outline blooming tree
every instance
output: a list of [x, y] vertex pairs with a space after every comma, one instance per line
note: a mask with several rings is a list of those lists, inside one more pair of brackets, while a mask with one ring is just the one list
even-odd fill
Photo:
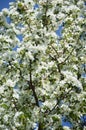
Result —
[[[85, 0], [20, 0], [10, 3], [9, 9], [3, 9], [0, 13], [0, 130], [33, 130], [37, 124], [38, 130], [78, 130], [85, 129], [85, 126], [82, 126], [81, 121], [81, 117], [86, 114], [86, 77], [85, 79], [86, 71], [86, 18], [86, 6]], [[62, 125], [62, 120], [65, 116], [65, 120], [66, 120], [72, 124], [70, 128]], [[61, 36], [55, 33], [61, 25]]]

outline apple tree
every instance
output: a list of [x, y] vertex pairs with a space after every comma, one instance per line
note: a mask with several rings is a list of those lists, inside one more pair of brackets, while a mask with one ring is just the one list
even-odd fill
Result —
[[[0, 130], [34, 130], [37, 124], [38, 130], [82, 130], [86, 129], [85, 125], [81, 124], [81, 119], [86, 113], [86, 1], [84, 0], [16, 0], [15, 2], [11, 2], [9, 9], [3, 9], [0, 13]], [[71, 126], [66, 126], [62, 125], [62, 121], [63, 117], [68, 122], [70, 122]]]

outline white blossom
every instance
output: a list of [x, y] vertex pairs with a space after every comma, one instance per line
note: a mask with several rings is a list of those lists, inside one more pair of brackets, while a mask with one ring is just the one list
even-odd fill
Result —
[[63, 129], [65, 130], [69, 130], [71, 129], [67, 126], [64, 126]]
[[5, 9], [2, 9], [2, 11], [4, 15], [8, 15], [9, 14], [9, 10], [7, 8], [3, 8]]
[[23, 113], [24, 112], [16, 112], [14, 118], [14, 122], [16, 127], [22, 126], [21, 125], [21, 121], [20, 123], [18, 122], [19, 118]]
[[7, 113], [4, 117], [4, 121], [7, 122], [9, 117], [9, 115]]
[[8, 79], [6, 83], [7, 86], [14, 87], [15, 86], [15, 82], [14, 82], [10, 79]]
[[0, 93], [3, 94], [4, 92], [4, 86], [1, 86], [0, 89]]
[[19, 90], [14, 89], [13, 92], [13, 97], [17, 99], [19, 99]]

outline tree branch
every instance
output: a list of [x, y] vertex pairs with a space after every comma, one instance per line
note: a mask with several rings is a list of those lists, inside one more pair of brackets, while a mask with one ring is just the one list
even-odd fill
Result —
[[33, 93], [34, 98], [37, 106], [39, 107], [39, 103], [37, 95], [35, 91], [35, 87], [32, 83], [32, 61], [30, 59], [30, 77], [29, 86]]
[[62, 96], [61, 94], [61, 98], [57, 100], [57, 102], [51, 110], [49, 110], [47, 114], [49, 114], [53, 111], [58, 108], [59, 110], [59, 105], [58, 107], [59, 102], [65, 98], [66, 98], [70, 95], [68, 95], [71, 91], [73, 89], [70, 89], [66, 94], [65, 92]]

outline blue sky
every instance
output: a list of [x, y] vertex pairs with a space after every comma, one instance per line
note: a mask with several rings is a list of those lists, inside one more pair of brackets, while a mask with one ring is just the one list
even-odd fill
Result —
[[12, 2], [16, 0], [0, 0], [0, 11], [4, 8], [8, 8], [9, 6], [9, 2]]

